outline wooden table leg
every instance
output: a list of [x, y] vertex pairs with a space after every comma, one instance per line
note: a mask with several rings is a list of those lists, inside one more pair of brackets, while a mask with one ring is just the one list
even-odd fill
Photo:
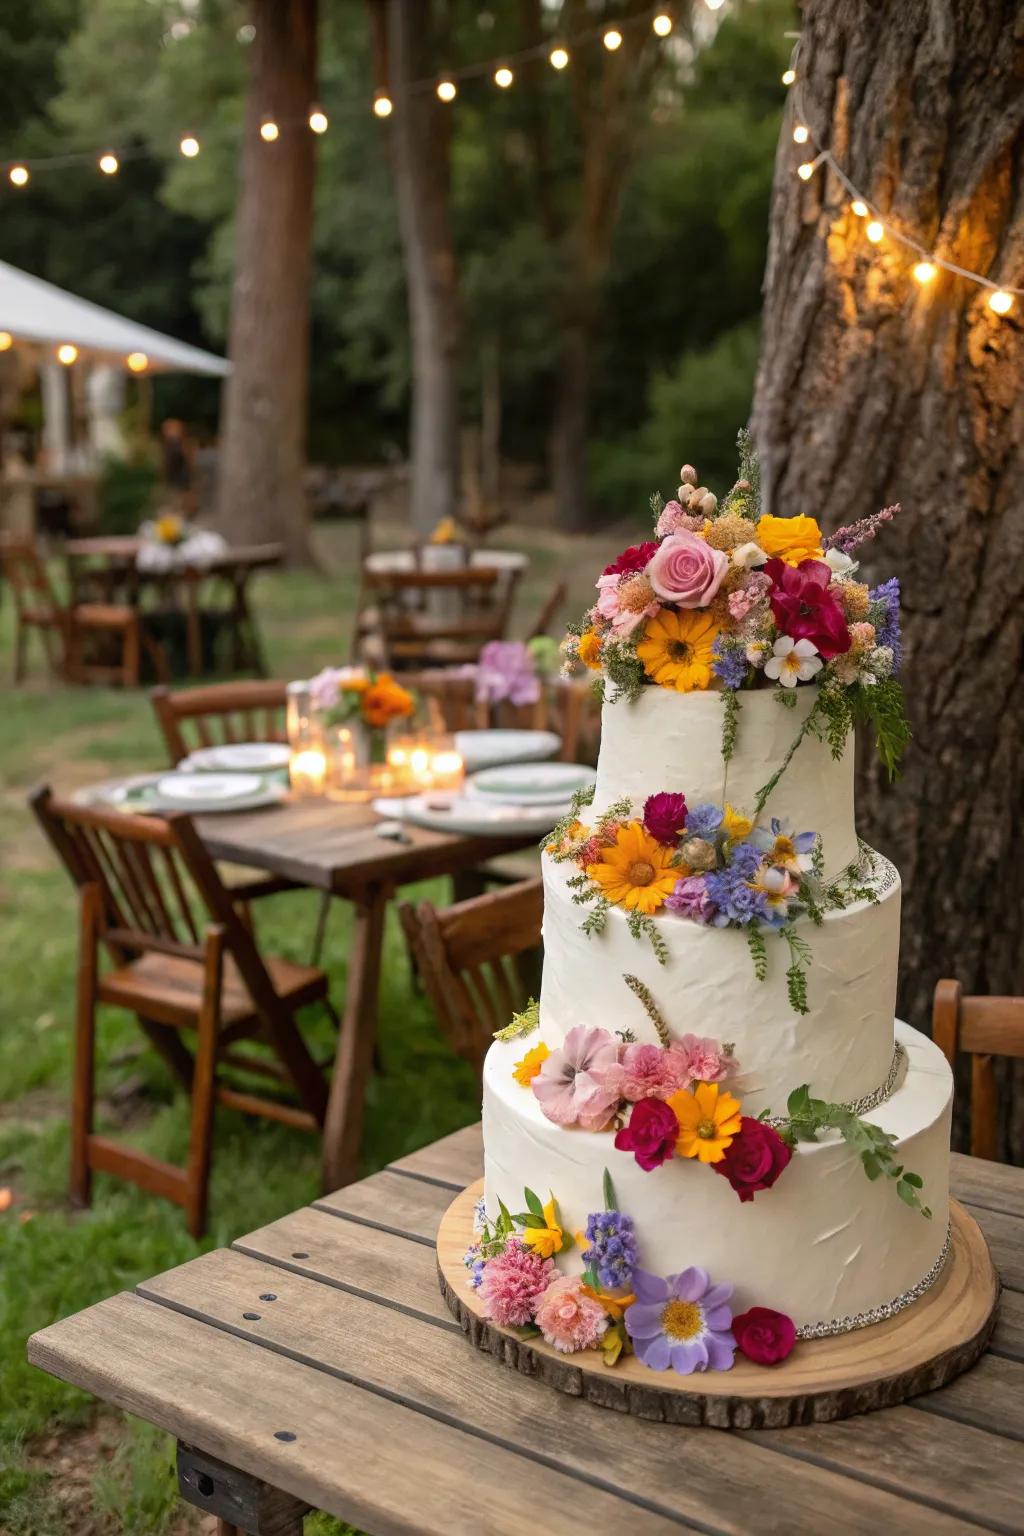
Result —
[[372, 1068], [377, 1023], [378, 999], [385, 919], [391, 892], [389, 887], [371, 887], [357, 899], [354, 937], [349, 961], [346, 997], [323, 1134], [322, 1183], [326, 1193], [355, 1180], [361, 1138], [366, 1083]]
[[304, 1517], [309, 1506], [292, 1496], [193, 1447], [179, 1441], [177, 1447], [177, 1469], [179, 1493], [184, 1500], [217, 1519], [217, 1536], [302, 1536]]
[[188, 571], [185, 575], [186, 617], [186, 637], [187, 661], [190, 677], [199, 679], [203, 673], [202, 641], [201, 622], [198, 601], [198, 580]]

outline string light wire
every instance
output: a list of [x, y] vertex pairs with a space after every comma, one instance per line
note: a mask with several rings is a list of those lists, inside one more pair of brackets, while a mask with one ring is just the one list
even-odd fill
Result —
[[[802, 180], [809, 181], [819, 165], [825, 164], [842, 185], [849, 197], [851, 210], [859, 217], [869, 219], [871, 224], [881, 224], [883, 233], [873, 244], [884, 238], [889, 238], [916, 254], [921, 259], [916, 265], [942, 269], [965, 279], [989, 291], [989, 305], [998, 314], [1008, 313], [1009, 305], [993, 303], [993, 295], [1024, 297], [1024, 288], [997, 282], [991, 278], [966, 268], [937, 254], [911, 235], [893, 225], [885, 214], [856, 186], [828, 148], [816, 145], [802, 97], [802, 80], [799, 70], [801, 37], [797, 33], [787, 74], [792, 74], [791, 96], [797, 123], [807, 127], [807, 138], [801, 141], [817, 150], [814, 160], [797, 166], [797, 172]], [[928, 282], [930, 277], [918, 281]]]

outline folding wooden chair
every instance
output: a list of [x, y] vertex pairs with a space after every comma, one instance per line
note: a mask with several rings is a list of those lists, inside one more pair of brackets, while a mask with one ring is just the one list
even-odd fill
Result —
[[497, 568], [469, 566], [443, 571], [417, 569], [379, 571], [364, 565], [356, 638], [357, 655], [371, 664], [394, 671], [426, 666], [453, 665], [474, 661], [486, 641], [505, 637], [510, 616], [512, 585]]
[[481, 1075], [484, 1056], [495, 1031], [508, 1025], [513, 1013], [525, 1007], [531, 995], [539, 994], [543, 885], [540, 879], [522, 882], [502, 891], [479, 896], [440, 911], [428, 902], [399, 904], [399, 915], [414, 963], [442, 1030], [455, 1052], [470, 1062]]
[[[337, 1024], [324, 971], [261, 954], [187, 815], [164, 820], [83, 806], [56, 798], [47, 786], [30, 797], [33, 810], [80, 893], [80, 934], [71, 1133], [71, 1196], [78, 1204], [89, 1205], [93, 1171], [113, 1174], [185, 1207], [188, 1231], [197, 1238], [205, 1231], [215, 1103], [311, 1131], [322, 1127], [328, 1094], [322, 1068], [312, 1057], [296, 1024], [296, 1013], [312, 1003], [322, 1004]], [[121, 1007], [135, 1013], [145, 1034], [192, 1096], [188, 1163], [180, 1168], [124, 1146], [94, 1131], [96, 1004]], [[226, 1066], [294, 1088], [297, 1104], [229, 1086], [221, 1074]], [[269, 1048], [271, 1059], [234, 1050], [238, 1040], [257, 1041]], [[113, 966], [100, 968], [100, 944]], [[184, 1042], [189, 1032], [196, 1037], [193, 1051]]]
[[999, 1116], [995, 1057], [1024, 1058], [1024, 998], [1008, 996], [963, 996], [960, 983], [950, 978], [937, 982], [933, 1003], [932, 1036], [954, 1070], [959, 1051], [971, 1054], [971, 1102], [970, 1153], [975, 1157], [998, 1160], [998, 1136]]
[[283, 742], [287, 740], [286, 683], [272, 680], [229, 682], [173, 691], [163, 686], [151, 690], [150, 696], [172, 763], [176, 764], [197, 748], [244, 742]]

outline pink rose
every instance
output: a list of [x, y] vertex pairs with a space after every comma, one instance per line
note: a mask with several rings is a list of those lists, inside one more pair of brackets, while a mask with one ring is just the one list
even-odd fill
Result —
[[684, 530], [665, 538], [646, 569], [652, 587], [658, 596], [683, 608], [698, 608], [707, 606], [715, 596], [729, 568], [729, 558], [725, 553], [714, 549], [693, 533]]

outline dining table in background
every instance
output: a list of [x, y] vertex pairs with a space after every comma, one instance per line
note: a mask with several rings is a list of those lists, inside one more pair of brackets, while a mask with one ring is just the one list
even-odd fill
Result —
[[483, 1171], [479, 1126], [446, 1137], [365, 1179], [39, 1332], [27, 1343], [30, 1362], [177, 1437], [179, 1489], [188, 1502], [217, 1519], [219, 1536], [300, 1536], [306, 1507], [321, 1509], [375, 1536], [623, 1536], [662, 1536], [697, 1531], [709, 1536], [863, 1536], [867, 1532], [951, 1536], [1024, 1530], [1020, 1443], [1024, 1436], [1024, 1170], [953, 1156], [952, 1187], [987, 1236], [1004, 1287], [996, 1331], [978, 1364], [938, 1391], [839, 1422], [739, 1431], [653, 1422], [572, 1397], [472, 1346], [448, 1310], [438, 1288], [435, 1241], [440, 1219], [455, 1196]]
[[184, 615], [187, 663], [190, 676], [204, 675], [201, 590], [205, 584], [220, 583], [227, 589], [227, 606], [222, 609], [231, 637], [231, 665], [233, 671], [253, 671], [264, 676], [266, 668], [258, 631], [248, 600], [248, 584], [257, 572], [278, 566], [283, 558], [283, 546], [275, 543], [229, 547], [199, 564], [161, 570], [139, 566], [138, 557], [144, 542], [140, 537], [109, 535], [67, 540], [64, 550], [72, 592], [97, 593], [105, 602], [128, 602], [143, 612], [150, 593], [156, 594], [158, 600], [169, 596]]

